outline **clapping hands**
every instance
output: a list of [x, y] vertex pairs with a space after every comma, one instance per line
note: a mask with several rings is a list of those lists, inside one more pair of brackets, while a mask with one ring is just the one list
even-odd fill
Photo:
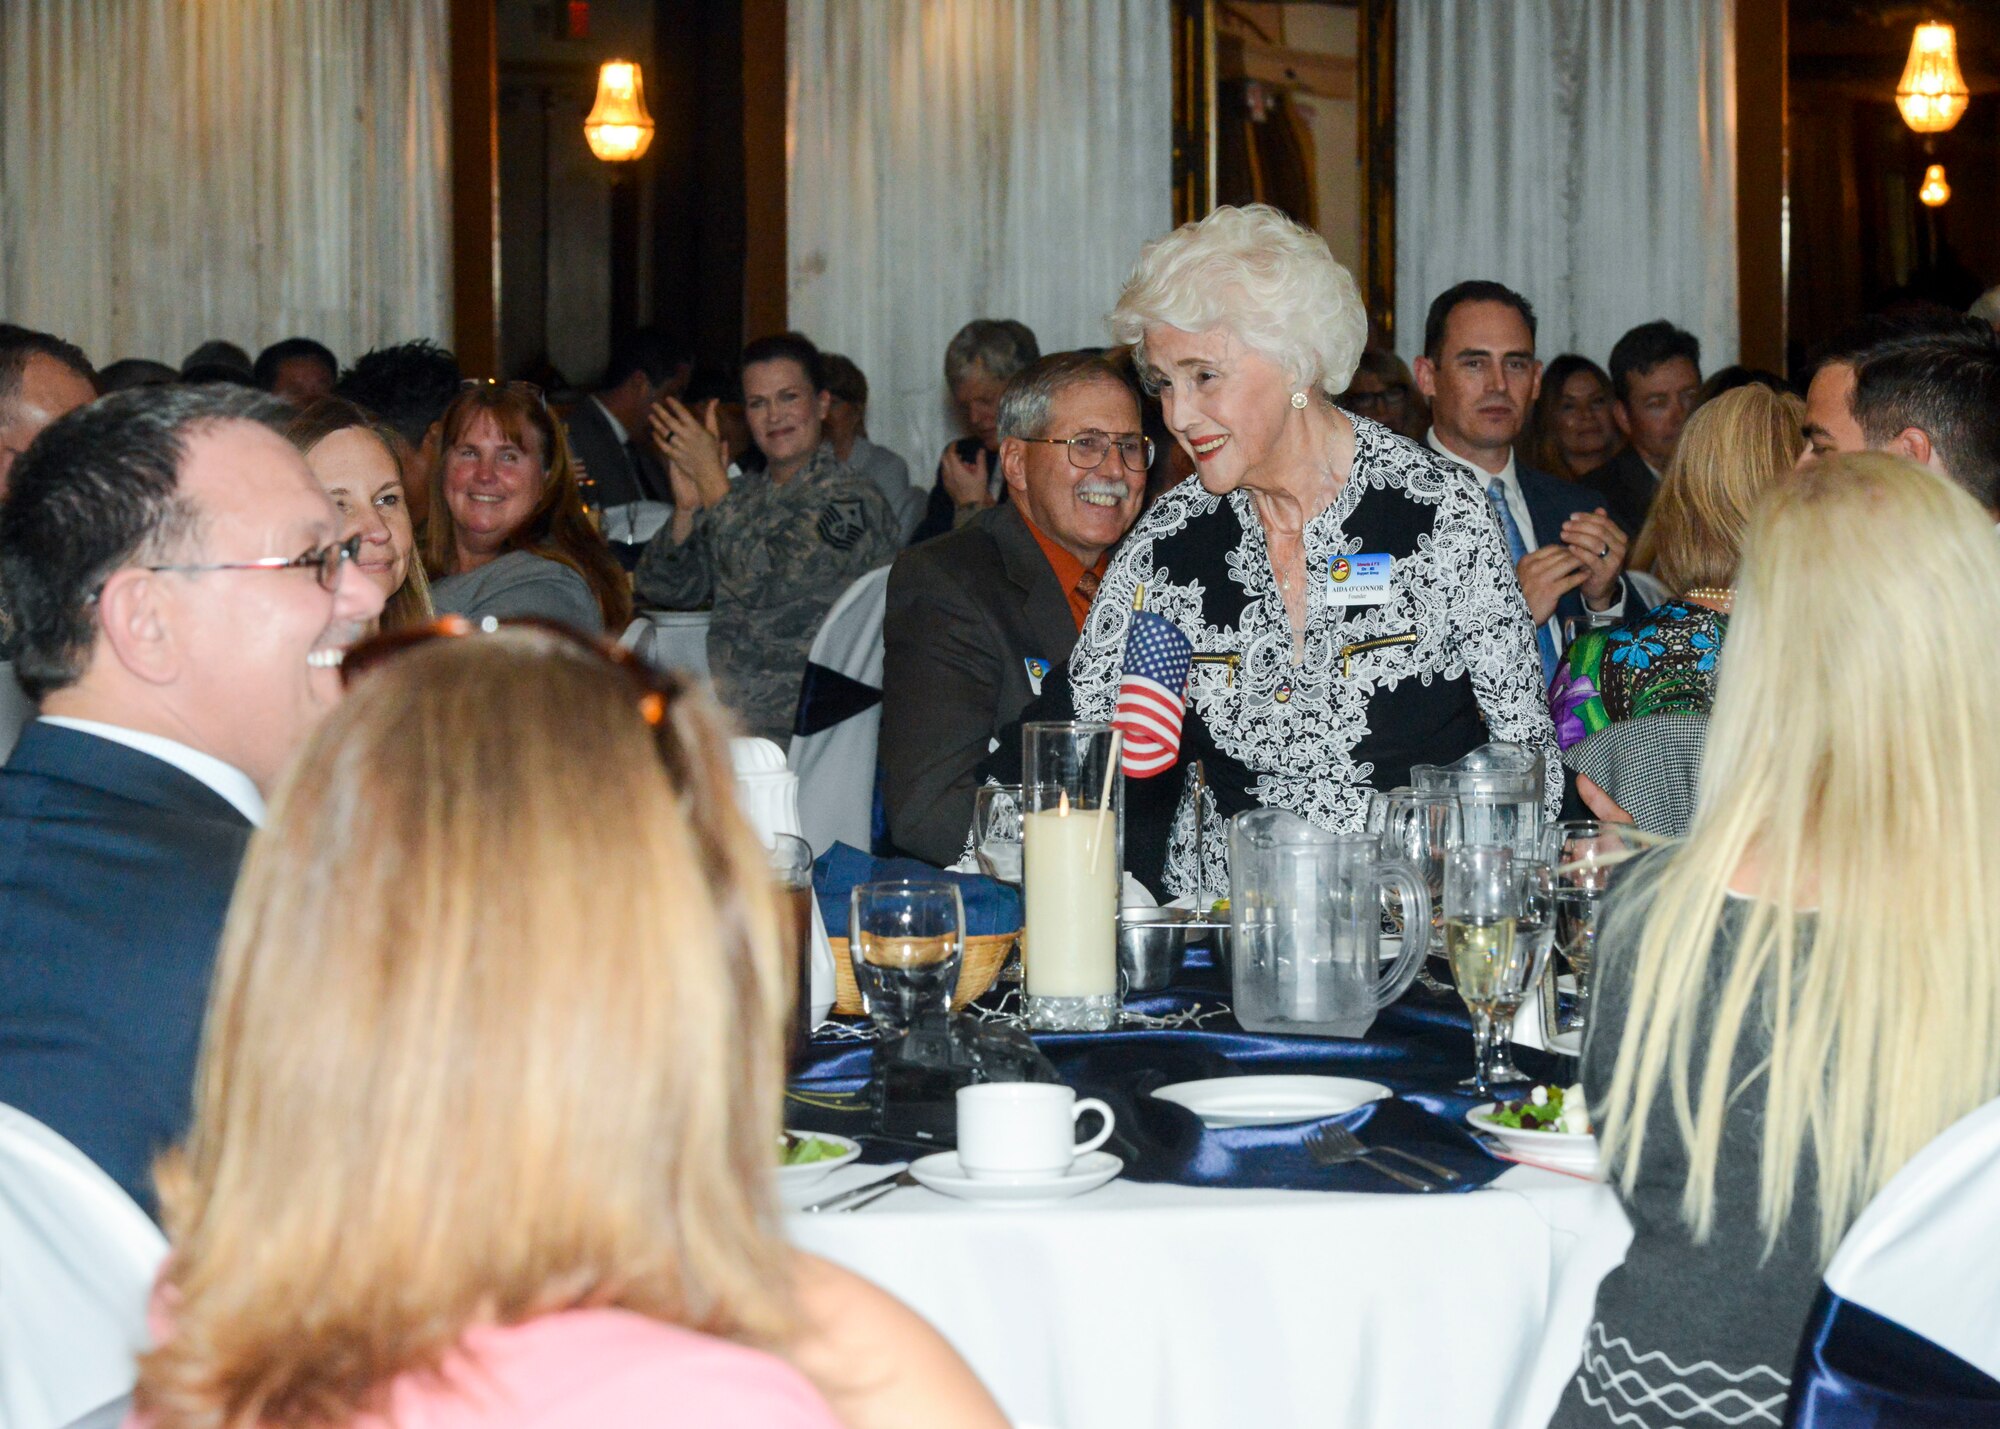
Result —
[[669, 396], [654, 404], [648, 416], [653, 443], [667, 471], [671, 492], [677, 510], [691, 513], [717, 505], [729, 492], [727, 448], [720, 434], [716, 401], [707, 402], [700, 420], [679, 399]]

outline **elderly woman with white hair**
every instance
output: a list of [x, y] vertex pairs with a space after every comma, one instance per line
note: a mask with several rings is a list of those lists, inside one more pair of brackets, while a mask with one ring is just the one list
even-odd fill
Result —
[[[1178, 894], [1227, 887], [1224, 825], [1233, 814], [1259, 806], [1284, 808], [1334, 831], [1360, 828], [1367, 790], [1405, 784], [1412, 764], [1450, 762], [1491, 739], [1518, 742], [1545, 751], [1550, 812], [1560, 802], [1561, 778], [1529, 614], [1491, 508], [1457, 468], [1379, 425], [1335, 408], [1365, 344], [1366, 319], [1354, 281], [1321, 239], [1268, 207], [1222, 208], [1147, 247], [1109, 320], [1115, 340], [1134, 344], [1139, 373], [1160, 398], [1166, 425], [1196, 462], [1196, 476], [1165, 493], [1131, 531], [1108, 570], [1068, 669], [1077, 717], [1105, 720], [1113, 714], [1135, 604], [1172, 621], [1195, 650], [1178, 762], [1143, 789], [1127, 785], [1133, 872]], [[1212, 797], [1197, 805], [1185, 769], [1200, 759]], [[1198, 818], [1204, 869], [1194, 868]]]

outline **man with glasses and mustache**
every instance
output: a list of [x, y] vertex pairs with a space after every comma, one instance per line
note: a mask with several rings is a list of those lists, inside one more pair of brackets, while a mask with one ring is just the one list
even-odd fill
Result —
[[960, 858], [972, 817], [978, 769], [995, 740], [1041, 692], [1043, 678], [1064, 669], [1111, 553], [1140, 513], [1152, 450], [1142, 430], [1138, 398], [1119, 368], [1099, 354], [1078, 352], [1047, 356], [1013, 377], [999, 401], [1000, 463], [1012, 500], [986, 510], [956, 531], [908, 550], [891, 569], [885, 614], [883, 719], [880, 744], [890, 836], [899, 849], [942, 866]]
[[40, 708], [0, 775], [0, 1101], [38, 1119], [77, 1146], [150, 1211], [152, 1158], [185, 1131], [211, 966], [241, 856], [284, 766], [340, 692], [339, 656], [377, 620], [383, 594], [353, 563], [357, 540], [340, 541], [341, 519], [295, 449], [275, 430], [291, 409], [249, 388], [148, 387], [109, 396], [52, 424], [15, 465], [0, 515], [0, 598], [16, 617], [16, 674]]

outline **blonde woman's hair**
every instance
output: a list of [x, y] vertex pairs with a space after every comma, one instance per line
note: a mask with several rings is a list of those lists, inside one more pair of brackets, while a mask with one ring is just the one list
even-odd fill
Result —
[[142, 1363], [136, 1402], [154, 1427], [346, 1424], [404, 1371], [435, 1366], [474, 1322], [514, 1323], [575, 1306], [614, 1306], [747, 1343], [775, 1345], [792, 1325], [787, 1256], [775, 1224], [772, 1183], [793, 972], [781, 948], [765, 853], [737, 812], [722, 718], [705, 695], [649, 692], [602, 654], [541, 630], [515, 629], [419, 645], [367, 673], [312, 738], [254, 838], [228, 920], [208, 1016], [191, 1141], [161, 1165], [162, 1204], [173, 1251], [162, 1284], [172, 1332]]
[[1674, 594], [1701, 587], [1728, 587], [1733, 583], [1746, 524], [1760, 497], [1773, 486], [1789, 478], [1803, 445], [1804, 404], [1796, 397], [1753, 382], [1710, 399], [1689, 417], [1663, 476], [1657, 496], [1631, 553], [1630, 567], [1654, 573]]
[[[1900, 1166], [1943, 1129], [2000, 1092], [2000, 749], [1991, 732], [2000, 686], [1991, 633], [2000, 622], [2000, 549], [1989, 514], [1951, 482], [1901, 458], [1864, 453], [1820, 461], [1772, 489], [1751, 524], [1701, 772], [1697, 812], [1686, 839], [1614, 916], [1607, 942], [1635, 948], [1628, 1020], [1599, 1119], [1607, 1158], [1629, 1191], [1638, 1179], [1649, 1116], [1664, 1098], [1690, 1157], [1682, 1212], [1699, 1239], [1714, 1225], [1717, 1162], [1730, 1115], [1762, 1112], [1758, 1215], [1770, 1246], [1788, 1219], [1802, 1169], [1817, 1186], [1819, 1251], [1828, 1258], [1851, 1220]], [[1734, 949], [1716, 948], [1729, 885], [1747, 865], [1756, 879]], [[1763, 1036], [1767, 1026], [1771, 1054], [1741, 1087], [1730, 1076], [1740, 1041]]]
[[1352, 275], [1333, 257], [1324, 238], [1267, 205], [1222, 206], [1146, 246], [1107, 320], [1114, 343], [1134, 345], [1137, 369], [1147, 371], [1145, 339], [1148, 329], [1165, 324], [1193, 334], [1224, 327], [1245, 345], [1283, 369], [1292, 383], [1319, 387], [1329, 398], [1347, 390], [1367, 340], [1367, 315]]

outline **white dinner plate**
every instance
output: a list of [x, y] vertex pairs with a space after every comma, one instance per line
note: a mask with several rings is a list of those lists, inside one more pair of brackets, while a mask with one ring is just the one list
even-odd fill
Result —
[[1595, 1170], [1598, 1162], [1598, 1147], [1594, 1135], [1541, 1130], [1529, 1131], [1503, 1125], [1493, 1120], [1496, 1103], [1487, 1103], [1466, 1112], [1466, 1121], [1478, 1130], [1500, 1138], [1510, 1150], [1526, 1158], [1566, 1169], [1588, 1172]]
[[781, 1165], [776, 1169], [777, 1183], [781, 1191], [789, 1191], [818, 1182], [835, 1170], [851, 1163], [860, 1156], [862, 1149], [859, 1143], [851, 1139], [830, 1133], [790, 1130], [789, 1135], [803, 1138], [810, 1137], [841, 1146], [844, 1150], [840, 1156], [800, 1165]]
[[1320, 1075], [1247, 1075], [1177, 1083], [1153, 1091], [1153, 1096], [1176, 1103], [1194, 1112], [1211, 1129], [1289, 1124], [1344, 1114], [1368, 1103], [1391, 1096], [1388, 1088], [1372, 1081]]
[[1122, 1173], [1123, 1161], [1114, 1154], [1099, 1150], [1078, 1155], [1066, 1173], [1033, 1181], [999, 1181], [976, 1179], [966, 1173], [955, 1151], [938, 1152], [923, 1157], [910, 1164], [909, 1172], [923, 1187], [972, 1202], [1000, 1205], [1029, 1205], [1067, 1199], [1097, 1189]]

